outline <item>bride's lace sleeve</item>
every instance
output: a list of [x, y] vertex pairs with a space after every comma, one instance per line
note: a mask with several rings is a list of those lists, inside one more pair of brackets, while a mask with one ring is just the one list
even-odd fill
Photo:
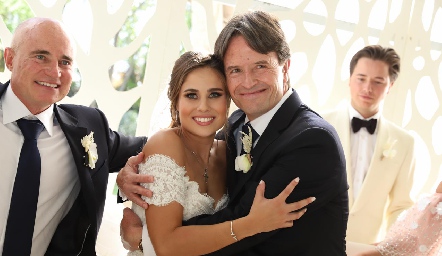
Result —
[[150, 198], [144, 196], [143, 198], [148, 204], [160, 206], [164, 206], [174, 201], [184, 205], [186, 187], [186, 183], [189, 177], [185, 176], [186, 172], [184, 167], [177, 165], [174, 160], [167, 156], [156, 154], [148, 157], [145, 161], [139, 165], [139, 174], [146, 174], [154, 176], [154, 183], [143, 183], [142, 186], [152, 191], [154, 195]]
[[436, 194], [422, 198], [411, 208], [407, 211], [402, 213], [387, 233], [387, 237], [377, 246], [377, 249], [383, 256], [388, 255], [400, 256], [398, 255], [417, 256], [442, 255], [442, 194], [436, 192]]

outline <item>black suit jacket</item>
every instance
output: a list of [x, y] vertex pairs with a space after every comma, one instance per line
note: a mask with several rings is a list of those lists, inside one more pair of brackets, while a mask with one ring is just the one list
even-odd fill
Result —
[[[67, 104], [54, 105], [54, 113], [65, 135], [71, 149], [81, 184], [81, 190], [71, 209], [58, 226], [45, 255], [96, 255], [95, 244], [103, 214], [109, 172], [117, 172], [124, 166], [128, 158], [140, 152], [147, 138], [126, 137], [109, 129], [106, 117], [100, 110], [83, 106]], [[98, 158], [95, 169], [91, 169], [85, 165], [84, 157], [86, 154], [80, 140], [92, 131], [94, 132], [94, 140], [97, 145]], [[0, 98], [4, 93], [9, 83], [0, 84]]]
[[335, 129], [314, 112], [304, 105], [295, 90], [273, 117], [256, 145], [252, 150], [253, 165], [247, 174], [234, 171], [234, 160], [237, 154], [235, 138], [233, 132], [244, 122], [245, 114], [240, 110], [234, 112], [229, 119], [230, 130], [228, 136], [227, 159], [228, 163], [227, 178], [227, 183], [230, 200], [228, 208], [209, 216], [199, 216], [187, 221], [185, 225], [218, 223], [245, 216], [249, 213], [259, 180], [264, 180], [266, 184], [265, 198], [274, 198], [285, 188], [288, 183], [296, 177], [300, 177], [300, 182], [292, 194], [288, 197], [287, 202], [294, 202], [312, 196], [316, 196], [316, 201], [307, 206], [308, 210], [300, 219], [295, 221], [293, 227], [260, 234], [242, 240], [213, 253], [213, 255], [296, 255], [317, 256], [346, 255], [345, 251], [346, 245], [345, 238], [348, 216], [348, 200], [344, 153]]

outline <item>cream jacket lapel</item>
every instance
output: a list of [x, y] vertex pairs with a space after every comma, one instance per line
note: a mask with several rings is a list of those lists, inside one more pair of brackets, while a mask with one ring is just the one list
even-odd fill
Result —
[[[377, 241], [379, 231], [383, 232], [382, 227], [389, 227], [396, 219], [399, 214], [404, 210], [410, 207], [413, 203], [410, 197], [410, 193], [412, 186], [415, 166], [414, 155], [414, 141], [411, 135], [403, 129], [382, 117], [378, 120], [378, 128], [375, 149], [365, 178], [358, 197], [354, 199], [352, 185], [353, 176], [351, 170], [350, 133], [351, 133], [349, 112], [347, 107], [342, 107], [338, 109], [322, 115], [328, 122], [334, 126], [340, 137], [344, 150], [346, 158], [346, 165], [349, 188], [349, 206], [350, 212], [347, 233], [347, 239], [351, 241], [365, 243], [372, 243]], [[384, 150], [389, 150], [387, 143], [397, 139], [396, 145], [389, 149], [395, 151], [396, 155], [393, 157], [387, 157], [383, 156]]]

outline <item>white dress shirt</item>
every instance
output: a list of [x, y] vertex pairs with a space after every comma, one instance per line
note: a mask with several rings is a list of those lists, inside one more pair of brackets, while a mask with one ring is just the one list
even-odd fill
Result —
[[369, 133], [366, 128], [362, 128], [356, 133], [353, 132], [350, 127], [350, 138], [351, 144], [350, 148], [351, 154], [351, 168], [353, 180], [353, 186], [354, 198], [356, 198], [359, 193], [371, 162], [375, 147], [377, 134], [378, 131], [379, 119], [381, 116], [380, 112], [369, 118], [365, 118], [350, 105], [349, 108], [350, 124], [349, 124], [351, 128], [351, 120], [355, 117], [359, 118], [363, 120], [378, 119], [377, 126], [375, 132], [372, 134]]
[[[249, 122], [258, 135], [261, 136], [267, 127], [272, 118], [282, 105], [288, 98], [293, 92], [293, 89], [289, 89], [283, 96], [279, 102], [270, 110], [264, 114]], [[241, 152], [242, 143], [241, 140], [241, 136], [239, 136], [239, 130], [240, 132], [242, 128], [242, 124], [234, 131], [235, 137], [236, 135], [237, 149], [238, 156]], [[247, 115], [243, 124], [247, 123], [249, 120]], [[253, 147], [256, 145], [260, 137], [258, 137], [258, 138], [254, 143]]]
[[39, 119], [45, 127], [37, 140], [37, 144], [41, 157], [41, 177], [36, 217], [32, 244], [31, 255], [44, 255], [58, 224], [71, 208], [80, 191], [80, 185], [77, 171], [70, 148], [62, 130], [54, 116], [53, 105], [43, 112], [34, 116], [17, 97], [9, 86], [4, 94], [0, 99], [0, 161], [1, 165], [0, 194], [0, 252], [2, 252], [9, 209], [21, 149], [24, 139], [15, 121], [24, 117], [28, 119]]

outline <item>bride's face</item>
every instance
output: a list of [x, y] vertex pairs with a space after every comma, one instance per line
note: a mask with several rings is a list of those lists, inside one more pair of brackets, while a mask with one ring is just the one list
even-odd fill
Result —
[[194, 70], [188, 74], [182, 86], [178, 102], [178, 106], [179, 116], [182, 128], [196, 135], [204, 137], [213, 135], [217, 131], [225, 124], [227, 116], [227, 96], [226, 89], [223, 78], [217, 71], [209, 67], [202, 67]]
[[436, 190], [436, 193], [442, 193], [442, 181], [441, 181], [438, 186]]

